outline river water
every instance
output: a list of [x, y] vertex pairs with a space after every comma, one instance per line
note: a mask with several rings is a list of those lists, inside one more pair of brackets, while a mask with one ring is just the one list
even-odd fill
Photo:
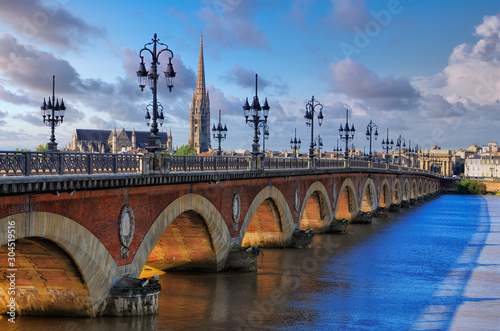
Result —
[[[426, 329], [447, 330], [452, 328], [455, 315], [466, 299], [464, 292], [489, 231], [492, 215], [500, 216], [500, 197], [487, 197], [444, 195], [397, 213], [390, 213], [388, 218], [374, 218], [371, 225], [350, 225], [348, 235], [316, 235], [314, 239], [315, 249], [263, 249], [259, 258], [259, 270], [255, 273], [166, 273], [161, 276], [160, 311], [159, 316], [118, 318], [103, 317], [94, 319], [50, 318], [17, 316], [16, 325], [19, 329], [34, 330], [283, 330], [421, 330]], [[439, 321], [429, 324], [429, 313], [438, 313]], [[0, 322], [0, 330], [7, 325], [5, 317]]]

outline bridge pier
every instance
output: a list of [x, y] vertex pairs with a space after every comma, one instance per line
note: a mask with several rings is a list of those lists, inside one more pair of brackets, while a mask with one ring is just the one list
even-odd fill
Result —
[[294, 248], [312, 248], [313, 246], [313, 240], [314, 234], [312, 229], [311, 228], [307, 230], [301, 230], [297, 229], [293, 232], [290, 240], [289, 247]]
[[406, 200], [402, 200], [404, 201], [401, 201], [401, 208], [409, 208], [410, 204], [410, 202]]
[[360, 211], [353, 219], [351, 222], [353, 224], [371, 224], [372, 222], [372, 216], [373, 216], [371, 212], [362, 212]]
[[253, 271], [257, 271], [257, 260], [260, 253], [260, 250], [257, 245], [249, 247], [236, 246], [232, 248], [228, 253], [225, 265], [222, 270], [223, 271], [248, 272]]
[[103, 313], [104, 316], [132, 316], [151, 315], [158, 314], [159, 309], [158, 300], [158, 295], [161, 289], [161, 285], [158, 283], [159, 277], [155, 276], [148, 279], [140, 279], [125, 277], [111, 289], [108, 298], [106, 307]]
[[389, 208], [387, 207], [379, 207], [373, 212], [373, 216], [376, 217], [387, 217], [388, 215]]
[[344, 234], [348, 233], [348, 227], [349, 223], [347, 219], [343, 219], [339, 220], [340, 219], [333, 218], [329, 226], [326, 230], [325, 233], [330, 234]]
[[388, 211], [393, 212], [399, 212], [401, 208], [401, 204], [391, 204], [389, 207]]

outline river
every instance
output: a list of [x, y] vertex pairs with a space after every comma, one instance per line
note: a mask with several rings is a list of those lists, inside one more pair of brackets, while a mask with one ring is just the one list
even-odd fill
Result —
[[[26, 317], [19, 315], [16, 319], [18, 329], [37, 330], [274, 330], [459, 330], [464, 304], [478, 301], [464, 295], [493, 222], [497, 222], [500, 216], [500, 197], [444, 195], [397, 213], [390, 213], [388, 218], [374, 218], [371, 225], [350, 225], [348, 235], [316, 235], [314, 239], [315, 249], [263, 249], [259, 258], [259, 270], [255, 273], [166, 273], [161, 276], [160, 311], [159, 316], [118, 318], [105, 317], [90, 319]], [[0, 330], [7, 324], [4, 316], [0, 321]], [[498, 320], [498, 316], [491, 316], [491, 321]]]

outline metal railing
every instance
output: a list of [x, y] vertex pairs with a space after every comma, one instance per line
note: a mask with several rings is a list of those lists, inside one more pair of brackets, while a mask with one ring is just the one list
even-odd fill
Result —
[[120, 173], [136, 173], [140, 171], [141, 156], [136, 154], [73, 153], [47, 152], [2, 151], [0, 151], [0, 176], [24, 176], [47, 175], [89, 174]]
[[[67, 175], [76, 174], [108, 174], [131, 173], [143, 173], [143, 154], [115, 154], [93, 153], [43, 152], [9, 151], [0, 151], [0, 177], [11, 176]], [[234, 171], [249, 171], [251, 164], [251, 157], [241, 156], [188, 156], [170, 155], [164, 156], [168, 161], [167, 172]], [[306, 158], [263, 158], [262, 163], [262, 170], [308, 169], [310, 160]], [[430, 174], [432, 172], [425, 170], [398, 166], [398, 165], [357, 160], [350, 160], [349, 168], [363, 168], [386, 169], [397, 171], [405, 171]], [[345, 168], [345, 160], [323, 158], [316, 160], [316, 168]]]

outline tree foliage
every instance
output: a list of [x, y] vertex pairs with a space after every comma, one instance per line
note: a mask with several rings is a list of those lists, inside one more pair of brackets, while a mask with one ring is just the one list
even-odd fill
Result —
[[38, 145], [38, 147], [34, 150], [37, 151], [48, 151], [48, 143], [44, 144], [46, 145], [42, 144]]
[[194, 148], [192, 148], [188, 145], [183, 145], [176, 151], [174, 155], [196, 155], [196, 152]]
[[464, 179], [462, 179], [457, 185], [457, 190], [459, 194], [467, 194], [478, 195], [482, 195], [486, 194], [486, 186], [484, 183], [477, 181], [472, 181]]

